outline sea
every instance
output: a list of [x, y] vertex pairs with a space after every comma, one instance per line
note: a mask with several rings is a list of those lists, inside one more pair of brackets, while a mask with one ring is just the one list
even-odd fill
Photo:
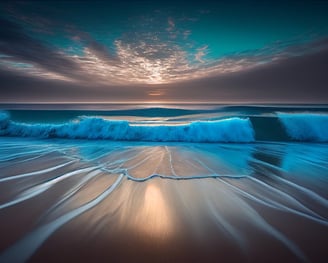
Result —
[[213, 104], [74, 104], [0, 104], [0, 262], [231, 262], [327, 262], [328, 227], [328, 105], [297, 105], [277, 104], [235, 105]]

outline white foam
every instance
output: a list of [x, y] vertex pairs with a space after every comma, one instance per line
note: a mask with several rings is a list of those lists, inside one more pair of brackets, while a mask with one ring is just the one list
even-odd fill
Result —
[[132, 124], [124, 120], [106, 120], [101, 118], [85, 117], [78, 121], [61, 124], [30, 124], [11, 122], [6, 128], [2, 130], [2, 134], [11, 136], [34, 137], [42, 137], [46, 138], [51, 137], [61, 138], [100, 139], [118, 140], [139, 141], [171, 141], [194, 142], [250, 142], [254, 141], [254, 133], [250, 119], [234, 118], [225, 119], [214, 121], [196, 121], [185, 124], [171, 125], [164, 124], [162, 125], [152, 126], [141, 124]]

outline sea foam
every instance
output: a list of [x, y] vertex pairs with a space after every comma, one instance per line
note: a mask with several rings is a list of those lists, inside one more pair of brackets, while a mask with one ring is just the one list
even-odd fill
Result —
[[250, 142], [254, 141], [254, 131], [251, 123], [248, 118], [231, 118], [214, 121], [194, 121], [187, 123], [171, 125], [171, 124], [148, 125], [145, 123], [131, 123], [125, 120], [110, 120], [94, 117], [82, 117], [78, 120], [73, 121], [61, 124], [30, 124], [10, 121], [4, 115], [0, 120], [0, 134], [6, 136], [32, 137], [51, 138], [91, 139], [125, 140], [130, 141], [170, 141], [193, 142]]
[[93, 139], [98, 139], [118, 141], [188, 142], [206, 142], [210, 143], [221, 142], [244, 143], [253, 142], [257, 140], [264, 141], [293, 141], [328, 142], [328, 115], [320, 113], [287, 113], [277, 112], [272, 116], [234, 116], [216, 120], [194, 119], [188, 119], [177, 121], [173, 118], [174, 121], [167, 120], [158, 122], [147, 119], [130, 121], [121, 119], [109, 119], [101, 117], [91, 116], [80, 116], [70, 121], [65, 121], [59, 124], [44, 121], [39, 123], [27, 123], [11, 119], [9, 114], [4, 111], [0, 111], [0, 136], [30, 137], [43, 138]]

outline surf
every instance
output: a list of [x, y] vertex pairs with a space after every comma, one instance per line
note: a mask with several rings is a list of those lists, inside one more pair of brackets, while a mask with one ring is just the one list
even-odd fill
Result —
[[[156, 112], [161, 112], [160, 117], [145, 116], [145, 112], [139, 109], [135, 111], [130, 109], [122, 115], [122, 109], [118, 112], [96, 112], [90, 111], [83, 115], [81, 111], [69, 113], [69, 119], [66, 111], [52, 112], [37, 110], [31, 113], [15, 112], [11, 118], [11, 112], [0, 111], [0, 136], [12, 137], [56, 138], [98, 140], [124, 141], [175, 142], [208, 143], [252, 143], [260, 141], [303, 142], [328, 142], [328, 114], [326, 110], [321, 112], [314, 112], [298, 110], [294, 112], [287, 108], [231, 107], [208, 111], [194, 110], [186, 115], [181, 115], [181, 111], [174, 114], [174, 109], [168, 113], [166, 108], [162, 111], [156, 107]], [[39, 115], [44, 119], [37, 121], [33, 118]], [[54, 116], [64, 118], [60, 121], [55, 121]], [[17, 115], [25, 115], [29, 117], [17, 118]]]

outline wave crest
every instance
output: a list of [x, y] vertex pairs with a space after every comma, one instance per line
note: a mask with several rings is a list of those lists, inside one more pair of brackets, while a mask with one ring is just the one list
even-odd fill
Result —
[[320, 114], [300, 114], [282, 113], [278, 113], [278, 117], [285, 129], [287, 133], [292, 139], [300, 141], [309, 141], [328, 142], [328, 115]]
[[142, 141], [165, 142], [206, 142], [210, 143], [219, 142], [245, 143], [257, 141], [298, 141], [321, 142], [328, 142], [328, 115], [315, 113], [286, 113], [278, 112], [271, 116], [255, 116], [251, 115], [243, 116], [226, 117], [225, 119], [213, 120], [208, 120], [182, 119], [178, 120], [173, 119], [164, 121], [160, 123], [152, 120], [144, 119], [139, 121], [117, 120], [105, 119], [101, 117], [89, 116], [82, 116], [77, 119], [59, 124], [51, 123], [25, 123], [12, 120], [7, 112], [0, 110], [0, 136], [32, 137], [43, 138], [93, 139], [120, 141]]
[[130, 141], [170, 141], [193, 142], [250, 142], [254, 141], [254, 131], [251, 123], [249, 119], [235, 118], [224, 119], [215, 121], [196, 121], [184, 124], [172, 125], [165, 124], [152, 126], [141, 124], [134, 124], [124, 120], [106, 120], [101, 118], [89, 117], [83, 117], [78, 121], [74, 121], [62, 124], [33, 124], [19, 123], [11, 121], [1, 129], [1, 134], [8, 136], [32, 137], [53, 138], [90, 139], [125, 140]]

